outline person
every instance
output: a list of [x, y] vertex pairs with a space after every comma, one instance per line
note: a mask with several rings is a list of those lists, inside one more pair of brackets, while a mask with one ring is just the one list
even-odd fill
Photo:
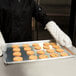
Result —
[[2, 55], [2, 51], [1, 51], [3, 46], [5, 45], [5, 41], [7, 43], [11, 42], [15, 42], [26, 41], [32, 40], [32, 28], [31, 24], [32, 18], [33, 17], [39, 22], [42, 24], [45, 29], [47, 29], [57, 42], [58, 42], [63, 46], [69, 47], [72, 46], [72, 42], [70, 38], [61, 30], [55, 22], [49, 19], [49, 18], [40, 6], [33, 0], [0, 0], [0, 55]]

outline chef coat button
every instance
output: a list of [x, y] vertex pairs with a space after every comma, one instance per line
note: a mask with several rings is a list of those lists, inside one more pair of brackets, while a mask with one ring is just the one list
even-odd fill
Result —
[[39, 8], [39, 12], [40, 11], [43, 9]]

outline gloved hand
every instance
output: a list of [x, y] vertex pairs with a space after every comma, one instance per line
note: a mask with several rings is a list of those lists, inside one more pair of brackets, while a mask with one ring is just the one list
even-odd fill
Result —
[[45, 29], [47, 29], [57, 42], [61, 44], [62, 46], [71, 47], [72, 46], [72, 42], [70, 38], [68, 38], [70, 37], [66, 35], [58, 26], [54, 21], [51, 21], [47, 23]]
[[6, 45], [1, 32], [0, 33], [0, 56], [2, 56], [2, 48]]

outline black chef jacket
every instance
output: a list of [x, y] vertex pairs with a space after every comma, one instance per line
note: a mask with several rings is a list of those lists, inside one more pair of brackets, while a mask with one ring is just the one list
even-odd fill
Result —
[[32, 24], [31, 20], [32, 22], [32, 17], [36, 17], [34, 18], [38, 21], [44, 26], [49, 20], [47, 16], [42, 10], [42, 8], [37, 5], [34, 0], [0, 0], [0, 29], [6, 42], [16, 42], [25, 41], [32, 40], [32, 29], [31, 22]]

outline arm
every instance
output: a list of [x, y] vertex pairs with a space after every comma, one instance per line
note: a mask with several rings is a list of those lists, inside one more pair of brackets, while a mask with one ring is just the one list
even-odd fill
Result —
[[1, 26], [2, 22], [1, 24], [2, 20], [2, 12], [0, 10], [0, 56], [2, 56], [2, 49], [5, 45], [5, 41], [1, 32]]
[[68, 35], [64, 33], [54, 21], [51, 21], [46, 24], [46, 28], [54, 38], [57, 42], [59, 42], [62, 46], [71, 47], [72, 46], [72, 42]]
[[32, 16], [45, 27], [45, 26], [50, 20], [48, 16], [47, 16], [45, 11], [33, 0], [31, 0], [30, 4], [31, 2], [32, 12]]
[[0, 32], [0, 56], [2, 56], [2, 49], [5, 45], [5, 41], [2, 35], [1, 30]]
[[32, 11], [32, 16], [36, 18], [35, 19], [41, 23], [45, 28], [46, 26], [46, 28], [54, 38], [57, 42], [59, 42], [62, 46], [71, 47], [72, 46], [72, 42], [70, 38], [62, 31], [54, 21], [50, 21], [48, 16], [46, 14], [42, 9], [41, 7], [36, 4], [34, 0], [31, 0], [31, 5], [32, 9], [33, 13]]

